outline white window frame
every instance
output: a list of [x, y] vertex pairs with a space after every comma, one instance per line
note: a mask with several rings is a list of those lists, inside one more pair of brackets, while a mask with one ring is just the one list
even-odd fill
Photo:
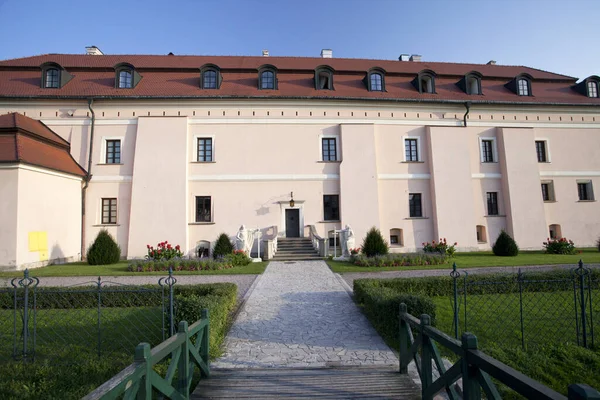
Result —
[[[535, 147], [535, 142], [542, 141], [543, 141], [545, 145], [546, 155], [546, 160], [547, 161], [543, 162], [538, 161], [538, 163], [551, 163], [551, 155], [550, 151], [549, 140], [546, 138], [535, 138], [534, 141], [534, 145]], [[536, 161], [537, 159], [537, 149], [535, 149], [536, 151]]]
[[[341, 162], [340, 141], [340, 136], [338, 135], [324, 134], [320, 134], [319, 136], [318, 145], [319, 151], [319, 155], [318, 159], [322, 162]], [[329, 161], [323, 160], [323, 149], [322, 147], [323, 139], [333, 139], [331, 138], [336, 139], [336, 160], [334, 161]]]
[[593, 188], [593, 183], [592, 179], [579, 179], [576, 181], [578, 186], [580, 184], [585, 184], [589, 185], [588, 190], [589, 199], [587, 199], [583, 200], [579, 198], [579, 191], [577, 186], [577, 200], [581, 202], [591, 202], [596, 200]]
[[[421, 137], [417, 136], [403, 136], [402, 138], [403, 154], [404, 162], [422, 162], [423, 160], [421, 148]], [[417, 141], [417, 159], [416, 161], [408, 160], [406, 158], [406, 140], [408, 140], [409, 139], [416, 139]]]
[[[554, 189], [554, 184], [553, 180], [544, 180], [540, 182], [540, 185], [542, 184], [548, 184], [549, 186], [549, 200], [544, 200], [542, 201], [546, 203], [551, 202], [556, 202], [555, 190]], [[541, 190], [541, 186], [540, 186], [540, 190]]]
[[[124, 136], [103, 136], [101, 139], [101, 144], [100, 159], [98, 164], [107, 165], [120, 165], [125, 163], [123, 158], [124, 152]], [[107, 141], [111, 140], [120, 140], [120, 163], [116, 164], [106, 163], [106, 155]]]
[[[498, 163], [497, 138], [493, 137], [479, 137], [479, 144], [480, 162], [483, 163], [487, 164]], [[492, 141], [492, 148], [493, 160], [492, 162], [484, 161], [484, 157], [482, 149], [482, 145], [483, 141]]]
[[[191, 159], [195, 162], [202, 163], [212, 163], [216, 162], [216, 142], [214, 134], [209, 134], [203, 135], [199, 134], [193, 136], [193, 144], [192, 148], [193, 154]], [[202, 161], [198, 160], [198, 139], [203, 139], [205, 138], [210, 138], [212, 141], [212, 161]]]

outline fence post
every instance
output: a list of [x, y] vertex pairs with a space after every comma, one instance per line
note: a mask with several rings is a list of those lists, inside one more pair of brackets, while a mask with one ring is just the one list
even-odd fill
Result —
[[469, 365], [469, 350], [478, 350], [478, 344], [476, 336], [470, 333], [464, 332], [461, 338], [464, 355], [462, 362], [463, 395], [463, 400], [481, 400], [481, 389], [477, 377], [477, 367]]
[[[200, 350], [200, 355], [205, 364], [209, 367], [209, 342], [210, 328], [209, 330], [210, 325], [209, 310], [205, 308], [201, 312], [201, 319], [204, 320], [204, 318], [207, 322], [204, 329]], [[209, 377], [209, 374], [204, 374], [201, 369], [201, 377]]]
[[461, 274], [457, 270], [456, 264], [454, 261], [453, 265], [452, 270], [450, 274], [453, 280], [453, 291], [454, 301], [453, 305], [454, 305], [453, 309], [454, 315], [454, 324], [455, 338], [458, 339], [459, 327], [458, 329], [459, 319], [458, 312], [459, 314], [458, 299], [458, 295], [457, 280]]
[[[35, 289], [39, 283], [39, 279], [30, 277], [28, 268], [24, 272], [24, 277], [18, 281], [19, 286], [24, 288], [23, 322], [23, 329], [22, 333], [23, 339], [23, 351], [22, 356], [25, 361], [28, 357], [28, 342], [30, 334], [29, 331], [29, 293], [30, 287], [35, 290]], [[17, 294], [17, 287], [11, 280], [11, 284], [15, 287], [15, 336], [16, 334], [16, 316], [17, 302], [16, 298]], [[34, 344], [33, 348], [33, 352], [35, 352], [35, 336], [33, 339]], [[14, 352], [16, 357], [16, 341], [15, 343]], [[35, 313], [34, 315], [34, 325], [35, 323]], [[36, 331], [34, 327], [34, 337]], [[34, 305], [34, 314], [35, 312], [35, 303]], [[35, 300], [35, 294], [34, 296], [34, 302]]]
[[401, 303], [399, 307], [399, 352], [400, 356], [399, 365], [399, 371], [402, 375], [408, 373], [408, 364], [402, 366], [402, 356], [409, 351], [408, 334], [405, 329], [410, 329], [407, 324], [403, 317], [407, 314], [407, 307], [405, 303]]
[[177, 370], [178, 370], [178, 374], [177, 391], [185, 398], [189, 398], [189, 378], [190, 374], [189, 349], [188, 345], [189, 341], [188, 323], [185, 321], [180, 321], [178, 328], [178, 334], [185, 335], [185, 339], [181, 346], [181, 352], [179, 358]]
[[97, 347], [98, 357], [102, 356], [101, 355], [101, 278], [100, 275], [97, 279], [97, 295], [98, 303], [97, 316], [98, 314], [97, 323], [97, 330], [98, 334], [97, 341]]
[[433, 378], [432, 373], [432, 357], [431, 350], [430, 339], [425, 332], [426, 327], [430, 326], [431, 320], [430, 316], [426, 314], [422, 314], [420, 317], [420, 331], [422, 344], [421, 345], [421, 374], [422, 392], [422, 396], [424, 396], [425, 392], [429, 387], [432, 383]]
[[464, 300], [464, 331], [468, 331], [467, 320], [467, 290], [468, 286], [467, 284], [468, 272], [465, 271], [465, 274], [463, 282]]
[[[164, 277], [160, 278], [158, 283], [163, 289], [163, 315], [168, 312], [164, 307], [164, 285], [168, 286], [169, 290], [168, 320], [169, 326], [169, 337], [174, 335], [175, 331], [174, 310], [174, 292], [173, 287], [178, 280], [173, 276], [173, 273], [171, 266], [168, 273], [168, 277]], [[163, 333], [164, 331], [164, 321], [163, 323]]]
[[143, 399], [150, 400], [152, 399], [152, 382], [151, 380], [152, 366], [150, 362], [150, 357], [151, 349], [149, 343], [139, 343], [135, 350], [134, 362], [144, 362], [145, 371], [144, 376], [142, 379], [142, 383], [140, 386], [137, 398], [139, 400]]
[[579, 267], [577, 268], [576, 272], [578, 276], [579, 283], [580, 297], [581, 319], [582, 335], [582, 339], [583, 347], [587, 349], [587, 322], [585, 294], [585, 278], [584, 280], [585, 271], [581, 258], [578, 263]]
[[568, 388], [568, 400], [600, 400], [600, 393], [594, 388], [586, 384], [571, 384]]
[[525, 349], [525, 345], [524, 326], [523, 305], [522, 291], [523, 275], [521, 269], [522, 268], [519, 268], [517, 276], [518, 286], [519, 290], [520, 312], [520, 324], [522, 347], [524, 351]]

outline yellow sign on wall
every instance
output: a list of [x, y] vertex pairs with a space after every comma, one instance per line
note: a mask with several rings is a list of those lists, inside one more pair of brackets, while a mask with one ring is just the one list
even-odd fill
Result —
[[48, 259], [48, 248], [47, 231], [35, 231], [33, 232], [29, 232], [28, 236], [29, 240], [29, 252], [39, 252], [40, 261], [44, 261]]

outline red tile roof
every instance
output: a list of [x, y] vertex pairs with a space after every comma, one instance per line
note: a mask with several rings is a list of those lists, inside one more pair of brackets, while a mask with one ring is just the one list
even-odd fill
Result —
[[[304, 98], [409, 101], [449, 102], [548, 104], [600, 105], [600, 99], [587, 97], [573, 90], [576, 78], [565, 76], [527, 67], [513, 66], [355, 59], [280, 57], [211, 56], [94, 55], [50, 54], [11, 60], [0, 61], [0, 98], [85, 98], [90, 97], [123, 98]], [[41, 88], [41, 73], [39, 66], [46, 62], [57, 62], [75, 77], [60, 89]], [[115, 77], [113, 66], [123, 62], [132, 64], [143, 78], [134, 89], [116, 89], [114, 83]], [[220, 89], [204, 90], [200, 88], [200, 67], [205, 64], [214, 64], [221, 68], [223, 79]], [[436, 74], [436, 94], [421, 94], [410, 84], [418, 72], [425, 69], [433, 70]], [[475, 70], [483, 75], [482, 83], [483, 95], [468, 95], [455, 85], [463, 75]], [[259, 90], [257, 69], [266, 63], [278, 68], [278, 90]], [[532, 87], [533, 96], [518, 96], [503, 86], [520, 73], [527, 73], [533, 78]], [[334, 70], [334, 91], [314, 89], [314, 69], [320, 65], [330, 65]], [[366, 72], [373, 67], [383, 68], [386, 72], [385, 92], [369, 92], [363, 82]]]
[[73, 159], [70, 153], [70, 144], [39, 121], [29, 118], [17, 113], [0, 115], [0, 163], [25, 163], [83, 177], [87, 174], [84, 169]]

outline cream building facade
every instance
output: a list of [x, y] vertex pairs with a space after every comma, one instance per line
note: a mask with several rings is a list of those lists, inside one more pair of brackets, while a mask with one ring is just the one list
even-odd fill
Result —
[[[79, 258], [101, 229], [107, 229], [118, 241], [127, 259], [146, 255], [146, 245], [166, 240], [181, 247], [190, 257], [210, 246], [222, 231], [233, 237], [241, 224], [261, 230], [265, 246], [273, 237], [331, 237], [332, 231], [350, 224], [359, 244], [370, 227], [377, 226], [389, 241], [393, 252], [418, 252], [422, 243], [443, 237], [463, 251], [489, 250], [502, 228], [511, 234], [523, 249], [540, 249], [547, 237], [567, 237], [580, 246], [593, 246], [600, 233], [600, 208], [593, 191], [600, 186], [600, 101], [587, 90], [598, 84], [597, 76], [583, 81], [584, 93], [573, 78], [522, 67], [428, 63], [410, 61], [262, 58], [157, 56], [49, 55], [0, 62], [0, 114], [17, 113], [38, 120], [69, 143], [71, 155], [88, 173], [76, 182], [78, 195], [53, 183], [29, 181], [13, 202], [23, 207], [33, 196], [25, 191], [49, 185], [44, 191], [60, 197], [65, 206], [55, 213], [56, 230], [81, 203], [81, 188], [89, 181], [83, 193], [85, 208], [82, 221], [62, 224], [70, 228], [52, 237], [75, 235], [82, 244], [61, 257]], [[27, 232], [41, 230], [38, 216], [26, 215], [23, 229], [1, 229], [0, 243], [24, 242]], [[34, 266], [27, 256], [8, 256], [0, 258], [0, 265], [13, 268]], [[7, 167], [16, 163], [0, 163], [0, 189], [14, 195]], [[48, 65], [59, 70], [65, 86], [46, 88]], [[12, 245], [1, 254], [28, 254], [27, 248]], [[130, 71], [131, 87], [119, 88], [123, 70]], [[93, 87], [92, 78], [106, 88]], [[172, 85], [191, 86], [184, 90]], [[195, 87], [196, 95], [187, 95]]]

